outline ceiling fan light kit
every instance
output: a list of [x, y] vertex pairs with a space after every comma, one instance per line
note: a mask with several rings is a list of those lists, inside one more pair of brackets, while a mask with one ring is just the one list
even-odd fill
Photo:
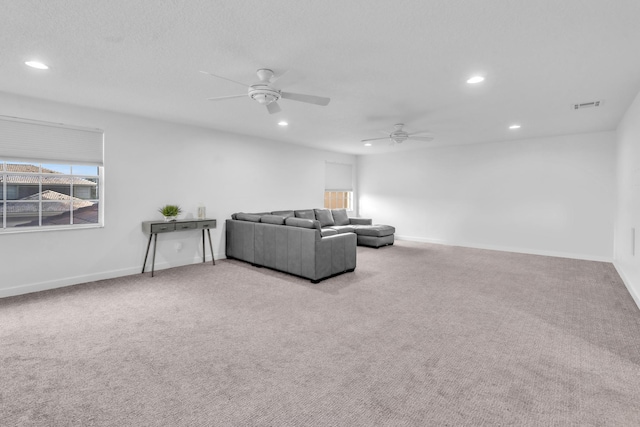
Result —
[[267, 105], [273, 102], [277, 102], [281, 97], [279, 92], [268, 88], [255, 88], [255, 85], [249, 89], [248, 94], [250, 98], [254, 100], [263, 105]]

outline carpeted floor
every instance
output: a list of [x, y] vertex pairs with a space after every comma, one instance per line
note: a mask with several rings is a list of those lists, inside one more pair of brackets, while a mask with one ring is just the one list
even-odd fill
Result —
[[313, 285], [303, 279], [229, 260], [159, 271], [153, 279], [148, 273], [0, 300], [0, 425], [5, 426], [559, 426], [638, 426], [640, 417], [640, 313], [611, 264], [400, 241], [382, 249], [358, 248], [357, 271]]

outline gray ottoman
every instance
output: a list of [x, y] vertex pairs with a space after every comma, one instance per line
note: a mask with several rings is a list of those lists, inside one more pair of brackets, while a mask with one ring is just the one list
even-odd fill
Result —
[[395, 229], [393, 226], [375, 224], [377, 225], [362, 225], [356, 226], [357, 242], [358, 245], [377, 248], [388, 245], [393, 245]]

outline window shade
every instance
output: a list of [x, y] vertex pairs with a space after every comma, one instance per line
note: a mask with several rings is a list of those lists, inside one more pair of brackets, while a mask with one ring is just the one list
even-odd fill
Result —
[[23, 161], [33, 161], [89, 164], [103, 167], [103, 131], [98, 129], [82, 128], [52, 123], [0, 116], [0, 158]]
[[352, 165], [339, 163], [326, 162], [325, 179], [325, 191], [353, 191], [352, 176]]

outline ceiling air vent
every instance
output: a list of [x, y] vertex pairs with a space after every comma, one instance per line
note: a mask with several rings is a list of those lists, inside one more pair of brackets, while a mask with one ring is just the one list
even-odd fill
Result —
[[588, 102], [572, 104], [571, 108], [575, 110], [590, 108], [599, 107], [604, 103], [601, 101], [590, 101], [592, 102]]

